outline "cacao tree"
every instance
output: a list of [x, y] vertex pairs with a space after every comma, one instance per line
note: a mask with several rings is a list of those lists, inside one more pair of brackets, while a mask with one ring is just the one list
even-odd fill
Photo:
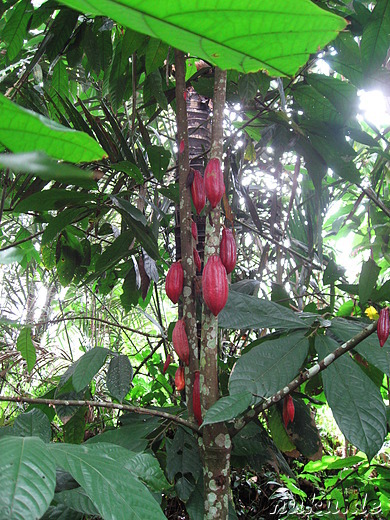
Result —
[[[388, 96], [389, 11], [386, 0], [344, 2], [266, 0], [249, 5], [242, 0], [224, 6], [218, 1], [154, 2], [79, 0], [8, 0], [0, 5], [0, 163], [2, 174], [0, 212], [1, 311], [0, 384], [0, 519], [60, 518], [259, 518], [272, 513], [284, 517], [317, 517], [314, 506], [334, 512], [389, 514], [388, 470], [386, 466], [390, 383], [389, 313], [388, 141], [390, 128], [378, 128], [359, 110], [359, 92], [376, 90]], [[336, 253], [337, 245], [351, 237], [357, 276], [349, 276]], [[321, 424], [324, 410], [329, 410], [345, 440], [342, 455]], [[272, 491], [251, 504], [241, 497], [247, 485], [261, 480]], [[353, 494], [360, 486], [366, 495]]]

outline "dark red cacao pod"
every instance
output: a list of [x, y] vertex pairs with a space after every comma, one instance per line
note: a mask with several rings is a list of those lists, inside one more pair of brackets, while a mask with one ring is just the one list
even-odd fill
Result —
[[191, 187], [191, 192], [192, 198], [197, 214], [200, 214], [205, 205], [206, 201], [206, 197], [204, 180], [202, 176], [198, 170], [194, 170], [194, 176], [193, 181]]
[[175, 376], [175, 385], [177, 390], [180, 391], [184, 389], [185, 385], [185, 378], [184, 367], [179, 366], [176, 371]]
[[228, 295], [228, 281], [225, 267], [222, 263], [219, 255], [211, 255], [209, 258], [204, 268], [202, 278], [202, 283], [203, 299], [207, 306], [216, 317], [224, 307], [227, 301]]
[[293, 401], [293, 400], [290, 394], [284, 398], [283, 405], [283, 421], [286, 428], [289, 422], [293, 422], [295, 414], [295, 409]]
[[193, 394], [193, 410], [194, 416], [199, 426], [202, 424], [201, 404], [200, 401], [200, 373], [199, 371], [195, 371], [194, 375]]
[[177, 321], [172, 333], [172, 340], [173, 346], [180, 360], [188, 366], [189, 364], [189, 345], [187, 336], [185, 328], [185, 323], [183, 319]]
[[221, 168], [221, 164], [219, 158], [212, 158], [208, 163], [205, 170], [204, 177], [204, 183], [206, 196], [210, 203], [212, 208], [215, 208], [219, 203], [225, 191], [225, 187], [224, 183], [223, 174]]
[[172, 359], [172, 357], [170, 353], [167, 356], [165, 363], [164, 361], [163, 370], [163, 374], [165, 374], [169, 367], [171, 363]]
[[388, 338], [389, 337], [390, 327], [389, 313], [389, 309], [386, 307], [380, 311], [379, 317], [377, 325], [377, 333], [380, 345], [382, 348]]
[[236, 243], [231, 229], [223, 228], [222, 235], [222, 239], [220, 245], [220, 254], [221, 260], [226, 269], [227, 273], [228, 274], [232, 272], [236, 264], [237, 251], [236, 250]]
[[194, 247], [193, 251], [193, 255], [195, 264], [197, 271], [201, 272], [201, 260], [198, 252]]
[[191, 229], [192, 235], [195, 241], [196, 243], [198, 239], [197, 225], [193, 220], [191, 224]]
[[182, 266], [180, 262], [174, 262], [171, 266], [167, 274], [165, 285], [166, 294], [173, 303], [177, 303], [181, 294], [183, 290], [184, 278], [184, 272]]

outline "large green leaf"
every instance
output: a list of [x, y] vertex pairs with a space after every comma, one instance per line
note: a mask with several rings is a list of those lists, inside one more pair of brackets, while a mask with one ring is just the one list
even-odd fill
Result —
[[106, 380], [107, 388], [114, 398], [121, 402], [129, 391], [133, 375], [133, 370], [130, 362], [128, 356], [124, 355], [118, 355], [111, 359], [107, 373], [107, 378]]
[[245, 392], [236, 394], [223, 397], [216, 402], [206, 413], [203, 421], [202, 426], [213, 423], [232, 420], [245, 411], [250, 406], [253, 401], [253, 395], [249, 392]]
[[366, 73], [370, 74], [375, 68], [379, 68], [385, 61], [389, 46], [390, 20], [390, 0], [377, 0], [375, 8], [372, 13], [369, 22], [364, 28], [361, 43], [361, 48], [362, 60]]
[[31, 411], [20, 414], [16, 419], [12, 428], [12, 436], [28, 437], [32, 436], [41, 438], [45, 442], [50, 442], [51, 438], [51, 427], [50, 422], [46, 414], [41, 410], [36, 408], [31, 410]]
[[290, 335], [273, 340], [267, 341], [252, 349], [238, 360], [231, 374], [229, 382], [230, 394], [239, 394], [245, 392], [250, 392], [255, 396], [257, 401], [261, 401], [264, 398], [271, 396], [281, 389], [293, 379], [298, 373], [307, 355], [309, 346], [308, 339], [304, 336], [303, 332], [295, 332]]
[[156, 520], [165, 518], [158, 504], [146, 487], [124, 467], [128, 459], [122, 455], [122, 459], [112, 458], [109, 454], [109, 445], [99, 445], [98, 449], [93, 446], [78, 446], [62, 444], [51, 445], [51, 454], [59, 466], [70, 473], [85, 491], [103, 518], [107, 519], [124, 520], [132, 519], [137, 520]]
[[319, 8], [309, 0], [296, 0], [292, 3], [281, 0], [265, 0], [261, 2], [248, 4], [247, 0], [236, 0], [227, 4], [222, 4], [217, 0], [187, 0], [184, 4], [165, 0], [157, 2], [143, 2], [133, 0], [60, 0], [65, 4], [86, 13], [108, 16], [122, 24], [137, 31], [162, 40], [170, 45], [200, 57], [224, 69], [236, 69], [243, 72], [251, 72], [264, 69], [273, 75], [293, 75], [307, 60], [311, 53], [316, 53], [318, 49], [336, 37], [338, 32], [346, 26], [345, 20]]
[[380, 267], [376, 264], [374, 260], [370, 258], [368, 261], [363, 264], [359, 280], [359, 296], [361, 305], [364, 305], [369, 299], [372, 292], [375, 287], [380, 271]]
[[55, 500], [57, 504], [61, 504], [74, 511], [83, 513], [87, 515], [98, 516], [98, 512], [96, 508], [91, 500], [82, 488], [79, 487], [74, 489], [65, 490], [55, 495]]
[[284, 330], [303, 329], [308, 328], [308, 324], [302, 320], [292, 311], [282, 306], [275, 303], [236, 291], [230, 290], [228, 300], [224, 308], [220, 313], [218, 317], [218, 321], [219, 327], [229, 329], [238, 329], [275, 328], [279, 330]]
[[[370, 460], [382, 446], [387, 432], [386, 425], [386, 411], [379, 389], [349, 356], [345, 355], [335, 361], [322, 373], [325, 395], [337, 423], [343, 433], [349, 441], [365, 453]], [[339, 345], [330, 338], [325, 336], [316, 336], [316, 349], [321, 360]]]
[[26, 36], [28, 23], [32, 13], [32, 8], [30, 0], [23, 0], [17, 3], [15, 7], [12, 9], [11, 14], [1, 33], [2, 39], [8, 44], [7, 49], [7, 58], [11, 61], [17, 56], [23, 45], [23, 41]]
[[78, 185], [92, 188], [96, 187], [96, 182], [93, 181], [94, 173], [93, 171], [79, 169], [72, 165], [60, 163], [41, 152], [28, 152], [30, 153], [10, 154], [0, 154], [0, 167], [8, 168], [16, 173], [27, 173], [35, 175], [44, 180], [55, 180], [64, 183]]
[[0, 440], [0, 518], [10, 520], [31, 520], [41, 518], [49, 506], [54, 494], [56, 479], [55, 465], [53, 460], [49, 455], [46, 445], [39, 439], [35, 437], [5, 437]]
[[28, 370], [30, 373], [35, 364], [36, 358], [36, 351], [31, 338], [31, 329], [26, 327], [20, 331], [17, 341], [17, 349], [21, 354], [23, 358], [26, 361]]
[[79, 392], [89, 384], [93, 378], [103, 365], [107, 356], [111, 352], [105, 348], [95, 347], [83, 355], [78, 361], [72, 377], [73, 386], [76, 392]]
[[15, 212], [58, 210], [68, 206], [73, 206], [81, 204], [87, 205], [87, 202], [96, 200], [96, 195], [92, 193], [79, 192], [55, 188], [44, 190], [45, 191], [35, 193], [18, 203], [15, 208]]
[[0, 143], [14, 153], [38, 151], [43, 151], [50, 156], [60, 160], [77, 163], [95, 161], [104, 157], [105, 153], [98, 143], [87, 134], [63, 126], [43, 116], [22, 107], [12, 102], [0, 94]]

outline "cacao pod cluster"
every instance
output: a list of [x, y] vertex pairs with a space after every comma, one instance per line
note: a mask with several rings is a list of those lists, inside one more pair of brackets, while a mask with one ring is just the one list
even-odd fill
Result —
[[213, 209], [219, 204], [225, 191], [224, 179], [220, 161], [218, 158], [211, 158], [205, 169], [204, 178], [198, 170], [193, 170], [193, 178], [191, 186], [191, 192], [193, 203], [197, 213], [200, 214], [204, 207], [206, 202], [206, 198], [209, 200], [210, 204]]
[[380, 345], [380, 347], [383, 347], [389, 336], [390, 328], [389, 310], [386, 306], [386, 308], [383, 308], [380, 312], [378, 321], [377, 326], [377, 333]]

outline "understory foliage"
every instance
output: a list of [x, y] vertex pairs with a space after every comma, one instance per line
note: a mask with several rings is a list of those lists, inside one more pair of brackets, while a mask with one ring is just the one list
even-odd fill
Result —
[[[390, 514], [389, 426], [390, 344], [380, 347], [375, 328], [379, 312], [390, 301], [389, 260], [389, 127], [377, 127], [359, 106], [362, 91], [390, 98], [388, 61], [390, 10], [387, 1], [263, 1], [249, 13], [245, 0], [222, 10], [220, 1], [187, 0], [186, 6], [167, 0], [140, 3], [91, 0], [43, 1], [5, 0], [0, 3], [0, 186], [0, 519], [115, 519], [204, 518], [205, 493], [203, 482], [202, 435], [210, 425], [225, 423], [231, 452], [230, 483], [228, 518], [320, 518], [328, 514], [388, 518]], [[168, 268], [181, 257], [179, 207], [184, 204], [176, 166], [184, 144], [178, 141], [175, 48], [185, 53], [185, 93], [189, 127], [188, 150], [191, 166], [202, 172], [209, 159], [216, 66], [227, 71], [222, 162], [226, 192], [221, 203], [221, 223], [233, 231], [237, 247], [237, 264], [230, 276], [228, 303], [218, 315], [218, 366], [220, 399], [202, 414], [202, 427], [193, 419], [191, 376], [186, 368], [186, 389], [175, 390], [175, 374], [180, 362], [172, 347], [172, 330], [183, 313], [183, 296], [175, 306], [164, 293]], [[205, 227], [213, 224], [209, 202], [199, 215], [191, 207], [198, 234], [197, 248], [204, 267]], [[192, 280], [200, 349], [203, 303], [200, 271]], [[202, 389], [209, 385], [199, 368]]]

